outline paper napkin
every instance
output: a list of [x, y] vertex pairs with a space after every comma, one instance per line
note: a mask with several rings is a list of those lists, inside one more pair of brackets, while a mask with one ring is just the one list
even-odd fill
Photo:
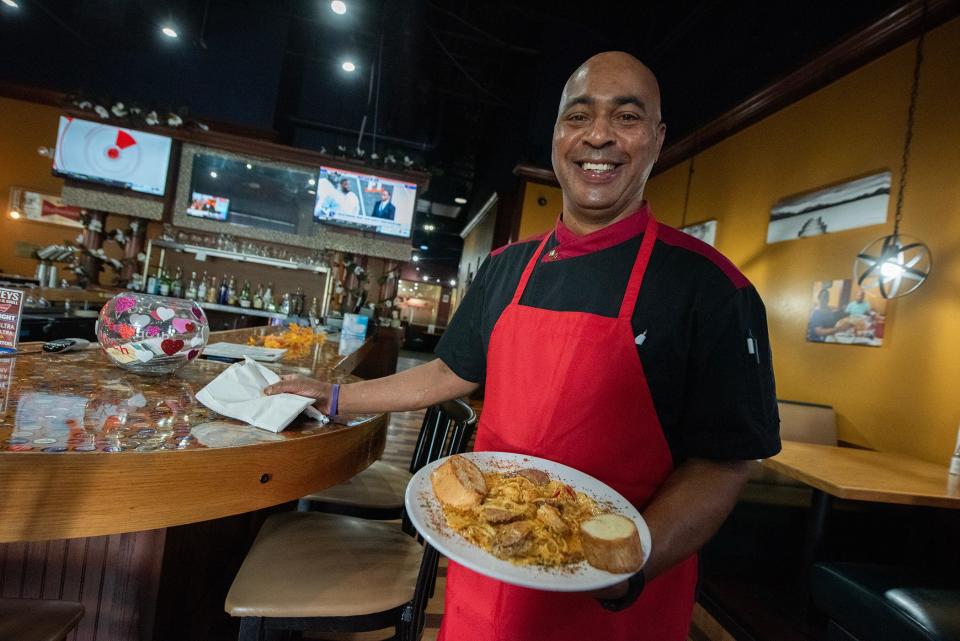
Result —
[[286, 427], [302, 412], [306, 411], [309, 416], [326, 424], [330, 419], [313, 407], [314, 399], [298, 395], [286, 393], [267, 396], [261, 391], [266, 387], [279, 381], [280, 377], [274, 372], [246, 356], [245, 361], [233, 364], [197, 393], [196, 398], [205, 406], [225, 416], [244, 421], [256, 427], [278, 433]]

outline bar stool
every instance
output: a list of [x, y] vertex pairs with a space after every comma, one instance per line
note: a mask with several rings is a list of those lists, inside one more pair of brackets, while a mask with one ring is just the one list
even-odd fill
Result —
[[[309, 630], [323, 632], [362, 632], [394, 627], [396, 641], [416, 641], [423, 631], [425, 607], [435, 584], [439, 555], [433, 548], [406, 533], [410, 531], [405, 513], [403, 530], [392, 523], [342, 515], [311, 512], [292, 512], [271, 516], [263, 526], [228, 592], [224, 609], [232, 616], [241, 617], [240, 641], [260, 641], [283, 630]], [[465, 402], [457, 400], [431, 408], [436, 420], [425, 421], [413, 459], [423, 465], [448, 455], [463, 452], [476, 425], [476, 414]]]
[[42, 599], [0, 598], [0, 641], [62, 641], [78, 624], [84, 613], [84, 606], [78, 602]]
[[[403, 512], [404, 494], [407, 485], [413, 474], [430, 460], [431, 448], [437, 445], [426, 441], [429, 435], [436, 435], [436, 426], [451, 413], [444, 411], [441, 404], [428, 408], [424, 417], [411, 462], [407, 469], [378, 460], [363, 471], [345, 482], [302, 498], [297, 508], [301, 511], [314, 511], [387, 520], [400, 518]], [[464, 413], [459, 409], [453, 409], [454, 413]]]

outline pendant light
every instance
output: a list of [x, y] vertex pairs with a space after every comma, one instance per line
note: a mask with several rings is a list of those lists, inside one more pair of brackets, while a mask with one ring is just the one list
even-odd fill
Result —
[[932, 269], [932, 256], [926, 244], [914, 238], [900, 234], [900, 227], [909, 156], [912, 139], [916, 104], [918, 96], [920, 73], [923, 57], [923, 47], [926, 29], [927, 0], [924, 0], [921, 18], [921, 32], [917, 42], [912, 87], [908, 111], [907, 124], [896, 205], [894, 229], [892, 234], [873, 241], [858, 254], [854, 266], [854, 277], [859, 287], [870, 295], [877, 292], [885, 299], [897, 298], [912, 293], [925, 282]]

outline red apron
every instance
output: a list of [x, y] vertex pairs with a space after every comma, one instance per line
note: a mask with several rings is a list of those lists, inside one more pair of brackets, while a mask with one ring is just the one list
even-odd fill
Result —
[[[515, 452], [553, 460], [585, 472], [613, 487], [642, 511], [673, 468], [673, 460], [656, 412], [637, 351], [631, 318], [657, 233], [657, 223], [651, 215], [616, 319], [580, 312], [556, 312], [518, 304], [549, 237], [545, 238], [526, 267], [512, 300], [494, 327], [488, 351], [485, 398], [474, 450]], [[439, 640], [447, 641], [684, 641], [688, 632], [697, 580], [697, 561], [694, 555], [647, 583], [642, 595], [632, 606], [616, 613], [604, 610], [594, 598], [580, 593], [554, 593], [513, 586], [478, 574], [451, 562], [447, 574], [445, 611]]]

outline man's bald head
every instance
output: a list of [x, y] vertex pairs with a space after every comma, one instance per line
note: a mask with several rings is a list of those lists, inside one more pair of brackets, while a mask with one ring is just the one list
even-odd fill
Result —
[[558, 113], [562, 113], [568, 101], [582, 95], [584, 85], [590, 77], [609, 75], [627, 80], [642, 86], [650, 104], [645, 106], [658, 124], [661, 119], [661, 104], [659, 84], [653, 72], [637, 58], [628, 53], [620, 51], [609, 51], [594, 55], [574, 71], [565, 83], [561, 96]]
[[554, 169], [563, 191], [564, 221], [577, 227], [584, 233], [607, 225], [631, 214], [642, 206], [644, 185], [663, 144], [665, 127], [661, 121], [660, 91], [654, 74], [635, 57], [623, 52], [606, 52], [591, 57], [571, 75], [564, 87], [554, 132], [552, 156]]

